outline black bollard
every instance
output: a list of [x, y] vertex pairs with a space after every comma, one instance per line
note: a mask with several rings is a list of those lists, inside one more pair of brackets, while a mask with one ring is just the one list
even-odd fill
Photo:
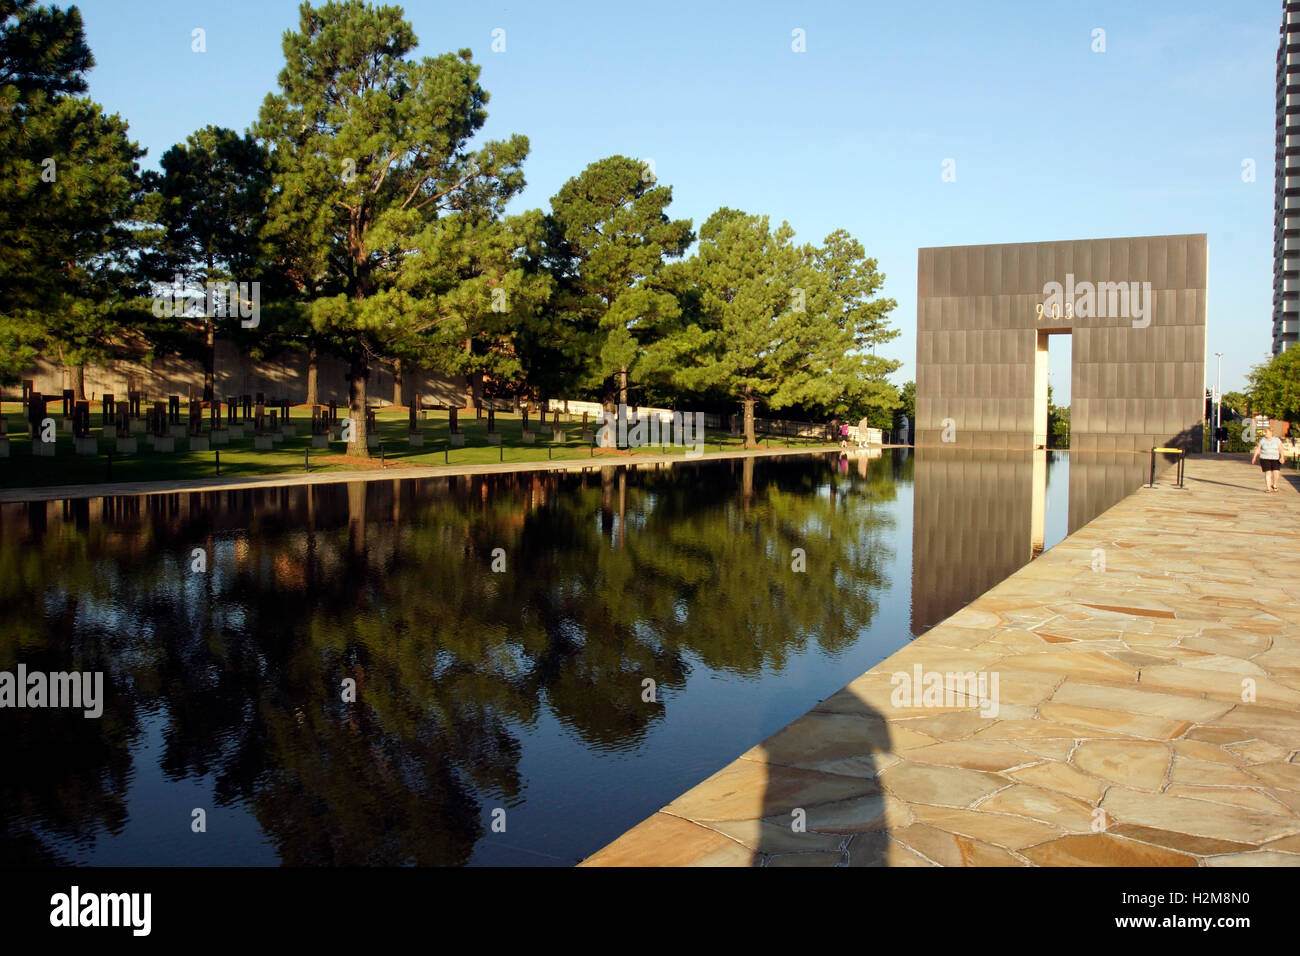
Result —
[[310, 462], [309, 457], [310, 449], [309, 447], [304, 449], [304, 463], [305, 471], [310, 472]]
[[216, 470], [216, 475], [220, 477], [220, 450], [216, 448], [215, 452]]
[[503, 442], [499, 447], [499, 461], [503, 463], [504, 457], [504, 447]]

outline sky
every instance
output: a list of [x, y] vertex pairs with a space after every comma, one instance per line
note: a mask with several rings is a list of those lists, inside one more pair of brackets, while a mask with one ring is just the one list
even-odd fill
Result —
[[[896, 384], [914, 378], [917, 249], [932, 246], [1198, 233], [1209, 236], [1207, 386], [1216, 384], [1216, 352], [1222, 352], [1223, 390], [1242, 389], [1250, 367], [1269, 358], [1272, 322], [1274, 79], [1281, 0], [1097, 2], [760, 2], [677, 2], [417, 3], [402, 4], [426, 56], [470, 47], [491, 97], [481, 141], [521, 133], [529, 137], [528, 186], [516, 208], [545, 208], [563, 183], [590, 163], [613, 153], [653, 160], [658, 180], [673, 187], [672, 215], [701, 223], [722, 205], [790, 222], [801, 241], [819, 242], [836, 228], [848, 229], [880, 264], [899, 336], [877, 352], [902, 362]], [[152, 169], [169, 147], [207, 124], [245, 130], [278, 80], [283, 33], [298, 24], [297, 3], [288, 0], [82, 0], [79, 4], [96, 65], [89, 75], [90, 97], [127, 120]], [[1058, 401], [1068, 397], [1068, 353], [1054, 349], [1051, 365]], [[193, 52], [195, 29], [203, 29], [206, 52]]]

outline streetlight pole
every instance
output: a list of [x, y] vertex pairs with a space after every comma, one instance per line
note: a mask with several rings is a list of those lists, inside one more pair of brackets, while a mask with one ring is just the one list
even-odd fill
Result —
[[1216, 453], [1221, 452], [1221, 443], [1219, 437], [1219, 429], [1221, 426], [1221, 402], [1222, 398], [1221, 385], [1221, 364], [1222, 352], [1216, 352], [1216, 421], [1215, 425], [1216, 447]]

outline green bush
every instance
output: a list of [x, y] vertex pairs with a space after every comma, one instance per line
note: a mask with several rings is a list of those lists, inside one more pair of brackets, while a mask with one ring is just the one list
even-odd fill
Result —
[[1221, 449], [1226, 452], [1248, 452], [1253, 450], [1255, 442], [1245, 442], [1242, 438], [1244, 421], [1233, 421], [1226, 424], [1229, 437]]

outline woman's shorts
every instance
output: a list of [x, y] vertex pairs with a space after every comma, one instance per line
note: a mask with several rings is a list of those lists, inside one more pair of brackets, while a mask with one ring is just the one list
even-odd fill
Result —
[[1280, 460], [1261, 459], [1260, 464], [1261, 470], [1264, 472], [1275, 471], [1280, 470], [1281, 466]]

